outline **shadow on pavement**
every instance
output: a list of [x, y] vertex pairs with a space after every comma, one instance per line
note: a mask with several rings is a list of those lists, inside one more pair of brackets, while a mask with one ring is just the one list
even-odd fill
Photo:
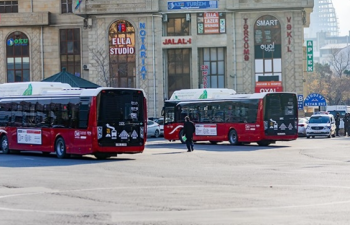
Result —
[[[284, 145], [280, 145], [284, 143], [282, 142], [277, 142], [277, 144], [272, 144], [269, 146], [260, 146], [255, 143], [248, 144], [242, 145], [232, 145], [228, 143], [230, 142], [223, 142], [216, 144], [212, 144], [208, 142], [196, 142], [194, 145], [194, 150], [208, 151], [219, 152], [227, 152], [231, 151], [233, 152], [242, 151], [246, 152], [253, 151], [267, 150], [284, 148], [288, 148], [290, 146]], [[174, 142], [163, 143], [146, 143], [146, 147], [145, 151], [152, 149], [177, 150], [182, 150], [187, 153], [187, 149], [185, 144], [182, 144], [178, 141]], [[171, 154], [167, 152], [165, 153], [155, 153], [158, 154]], [[178, 153], [180, 152], [176, 152], [174, 153]]]
[[74, 166], [79, 165], [94, 164], [114, 162], [119, 162], [123, 161], [136, 160], [131, 158], [122, 158], [112, 157], [108, 159], [102, 160], [98, 160], [92, 155], [86, 155], [82, 156], [74, 155], [69, 158], [63, 159], [58, 159], [54, 153], [52, 153], [49, 155], [44, 155], [40, 152], [27, 152], [29, 151], [16, 152], [9, 154], [2, 154], [2, 151], [0, 151], [0, 167], [40, 167], [63, 166]]

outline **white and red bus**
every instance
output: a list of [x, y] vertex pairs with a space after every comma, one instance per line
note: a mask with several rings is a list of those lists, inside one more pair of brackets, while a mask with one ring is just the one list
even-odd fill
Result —
[[298, 135], [298, 118], [297, 95], [294, 93], [257, 93], [253, 94], [242, 94], [232, 95], [225, 97], [221, 96], [220, 99], [202, 100], [167, 100], [163, 109], [164, 121], [164, 138], [171, 141], [178, 140], [183, 142], [181, 137], [183, 132], [184, 117], [189, 116], [194, 123], [196, 128], [193, 141], [209, 141], [213, 144], [224, 141], [228, 141], [234, 145], [256, 142], [261, 146], [267, 146], [278, 141], [289, 141], [297, 139]]
[[77, 155], [93, 154], [97, 159], [103, 159], [120, 154], [127, 154], [142, 153], [145, 147], [147, 123], [147, 110], [145, 93], [141, 89], [119, 88], [76, 89], [66, 84], [50, 82], [26, 82], [22, 83], [9, 83], [0, 85], [0, 133], [1, 149], [4, 154], [8, 154], [14, 151], [38, 151], [48, 154], [55, 152], [58, 158], [66, 158], [72, 154]]

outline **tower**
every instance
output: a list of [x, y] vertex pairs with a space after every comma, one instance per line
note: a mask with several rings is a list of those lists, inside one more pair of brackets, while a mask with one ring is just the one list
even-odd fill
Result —
[[311, 14], [311, 20], [310, 27], [306, 29], [305, 30], [305, 36], [309, 38], [312, 38], [316, 37], [318, 32], [323, 32], [327, 33], [327, 36], [338, 36], [339, 34], [339, 30], [338, 23], [335, 10], [333, 6], [332, 0], [315, 0], [313, 12]]

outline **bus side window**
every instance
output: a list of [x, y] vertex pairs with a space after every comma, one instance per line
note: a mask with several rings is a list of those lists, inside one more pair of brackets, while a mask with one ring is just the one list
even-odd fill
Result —
[[9, 123], [11, 119], [11, 109], [9, 103], [7, 103], [1, 102], [0, 105], [0, 126], [8, 126]]
[[80, 98], [79, 111], [78, 117], [79, 119], [79, 125], [78, 123], [79, 128], [87, 129], [86, 128], [88, 127], [88, 123], [90, 107], [90, 103], [91, 99], [90, 98], [82, 97]]

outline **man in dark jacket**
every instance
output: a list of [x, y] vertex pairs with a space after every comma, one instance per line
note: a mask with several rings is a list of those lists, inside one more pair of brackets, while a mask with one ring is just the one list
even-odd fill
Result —
[[193, 123], [188, 116], [186, 116], [183, 130], [183, 134], [186, 138], [186, 145], [189, 153], [190, 152], [194, 150], [193, 147], [194, 147], [193, 142], [193, 135], [195, 131], [195, 127]]
[[339, 136], [340, 124], [340, 118], [341, 120], [340, 115], [341, 114], [337, 113], [335, 118], [336, 132], [336, 136]]
[[349, 115], [350, 114], [346, 113], [344, 119], [343, 117], [344, 125], [344, 136], [347, 136], [350, 132], [348, 129], [349, 123]]

